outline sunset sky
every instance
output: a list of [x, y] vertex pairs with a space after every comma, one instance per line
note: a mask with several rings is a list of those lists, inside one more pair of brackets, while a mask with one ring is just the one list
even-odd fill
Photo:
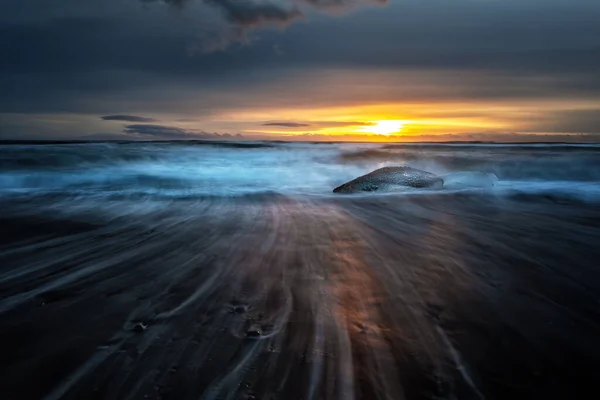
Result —
[[536, 141], [600, 141], [600, 0], [305, 0], [108, 0], [96, 1], [0, 0], [0, 139], [196, 139], [231, 138], [298, 140], [437, 141], [456, 140]]

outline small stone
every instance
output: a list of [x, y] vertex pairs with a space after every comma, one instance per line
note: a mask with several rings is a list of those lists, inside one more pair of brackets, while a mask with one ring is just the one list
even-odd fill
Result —
[[143, 332], [147, 329], [148, 325], [146, 325], [140, 322], [141, 323], [137, 323], [133, 328], [133, 331], [138, 333], [142, 333]]
[[236, 313], [245, 313], [247, 310], [245, 306], [239, 305], [237, 306], [235, 306], [233, 311]]
[[257, 339], [261, 337], [261, 333], [260, 329], [256, 328], [250, 328], [250, 329], [246, 331], [246, 337], [249, 338], [253, 339]]

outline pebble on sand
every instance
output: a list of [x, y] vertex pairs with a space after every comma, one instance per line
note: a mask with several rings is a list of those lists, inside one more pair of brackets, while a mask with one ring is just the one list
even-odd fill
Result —
[[248, 329], [245, 334], [247, 338], [256, 339], [260, 338], [262, 335], [262, 333], [260, 329], [256, 327], [251, 327], [253, 328]]
[[133, 330], [134, 332], [141, 333], [145, 331], [147, 329], [148, 325], [146, 325], [140, 322], [135, 325], [134, 324]]

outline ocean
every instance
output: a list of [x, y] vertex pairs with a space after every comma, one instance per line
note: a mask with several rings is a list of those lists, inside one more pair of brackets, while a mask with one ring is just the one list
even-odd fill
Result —
[[[37, 143], [0, 143], [0, 388], [4, 399], [369, 399], [577, 399], [595, 392], [600, 366], [600, 144], [506, 144], [460, 143], [384, 144], [259, 142], [163, 142]], [[332, 194], [335, 187], [375, 169], [392, 165], [407, 165], [444, 177], [442, 189], [408, 188], [389, 193]]]
[[[491, 194], [502, 196], [523, 193], [573, 197], [583, 200], [593, 200], [600, 196], [600, 144], [366, 144], [247, 142], [205, 142], [106, 143], [29, 145], [25, 144], [0, 146], [0, 197], [23, 195], [29, 196], [50, 195], [80, 198], [90, 202], [94, 199], [192, 199], [202, 196], [241, 196], [260, 193], [307, 196], [327, 196], [333, 187], [377, 168], [389, 165], [407, 165], [441, 175], [469, 172], [493, 173], [499, 178]], [[442, 193], [465, 189], [446, 185]]]

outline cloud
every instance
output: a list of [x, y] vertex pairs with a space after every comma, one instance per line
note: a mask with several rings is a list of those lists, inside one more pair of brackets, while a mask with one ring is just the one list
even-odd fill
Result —
[[124, 115], [118, 114], [120, 115], [114, 115], [102, 116], [101, 118], [102, 120], [111, 121], [116, 121], [137, 122], [156, 122], [156, 120], [152, 118], [143, 117], [131, 115]]
[[[313, 18], [317, 9], [329, 14], [336, 12], [331, 5], [342, 4], [342, 10], [351, 10], [350, 1], [269, 0], [275, 4], [296, 4], [311, 24], [293, 20], [293, 28], [282, 32], [275, 29], [260, 31], [260, 42], [228, 52], [215, 51], [253, 36], [257, 29], [228, 21], [221, 9], [202, 0], [175, 1], [157, 0], [141, 8], [139, 1], [106, 0], [99, 2], [29, 0], [5, 2], [0, 18], [0, 49], [5, 62], [0, 64], [0, 133], [12, 137], [45, 135], [49, 138], [72, 136], [95, 132], [121, 132], [122, 126], [146, 121], [107, 122], [99, 117], [122, 111], [174, 122], [147, 122], [193, 128], [193, 124], [177, 119], [195, 119], [209, 132], [247, 132], [264, 122], [285, 121], [311, 124], [310, 128], [260, 127], [264, 130], [327, 133], [326, 127], [345, 127], [344, 118], [359, 119], [378, 104], [395, 105], [384, 112], [404, 118], [476, 121], [473, 125], [451, 128], [451, 132], [490, 129], [490, 125], [517, 131], [567, 132], [573, 131], [596, 132], [600, 126], [592, 111], [583, 115], [562, 110], [596, 108], [600, 100], [600, 76], [596, 71], [600, 58], [600, 24], [596, 23], [600, 10], [599, 0], [577, 0], [576, 8], [568, 0], [442, 1], [396, 1], [376, 12], [356, 12], [346, 18]], [[189, 43], [209, 40], [213, 34], [212, 52], [190, 57], [185, 51]], [[215, 121], [213, 115], [252, 115], [249, 121], [226, 119]], [[273, 50], [275, 45], [286, 52], [280, 56]], [[352, 107], [352, 113], [343, 112], [342, 107]], [[202, 23], [185, 23], [201, 18]], [[217, 40], [230, 31], [232, 36]], [[358, 4], [377, 4], [375, 0]]]
[[588, 134], [600, 134], [600, 109], [596, 108], [591, 109], [567, 110], [558, 110], [551, 112], [542, 112], [532, 121], [528, 121], [523, 124], [524, 130], [541, 132], [554, 133], [574, 132]]
[[302, 2], [309, 4], [313, 7], [322, 10], [335, 13], [341, 12], [357, 7], [359, 7], [371, 4], [376, 4], [385, 5], [389, 0], [302, 0]]
[[313, 123], [314, 124], [319, 126], [320, 127], [344, 127], [365, 126], [371, 126], [376, 124], [372, 122], [347, 121], [318, 121]]
[[72, 139], [76, 140], [93, 141], [120, 141], [135, 140], [139, 140], [140, 138], [128, 135], [121, 134], [107, 133], [94, 133], [96, 134], [91, 134], [73, 137]]
[[150, 137], [155, 139], [168, 140], [192, 140], [219, 139], [242, 138], [240, 134], [233, 135], [228, 133], [222, 134], [180, 128], [171, 126], [147, 124], [134, 124], [126, 126], [123, 132], [129, 135], [133, 135], [145, 137]]
[[271, 126], [288, 127], [292, 128], [305, 127], [311, 126], [311, 124], [304, 123], [286, 122], [266, 122], [268, 123], [263, 123], [262, 126]]
[[345, 121], [321, 121], [299, 122], [271, 121], [273, 122], [266, 122], [260, 125], [263, 126], [271, 126], [292, 128], [296, 128], [313, 127], [316, 129], [336, 127], [369, 126], [375, 124], [371, 122]]
[[[339, 13], [356, 7], [375, 4], [384, 5], [389, 0], [198, 0], [203, 3], [219, 10], [226, 21], [232, 25], [231, 29], [226, 30], [217, 38], [212, 38], [201, 45], [194, 45], [188, 52], [195, 53], [198, 49], [208, 52], [223, 50], [232, 42], [249, 42], [247, 32], [252, 29], [256, 29], [271, 25], [284, 27], [296, 20], [306, 18], [306, 13], [303, 8], [311, 8], [330, 13]], [[161, 2], [180, 9], [194, 0], [139, 0], [145, 3]]]
[[271, 23], [284, 25], [294, 20], [304, 16], [297, 6], [293, 4], [285, 5], [279, 3], [269, 2], [261, 2], [254, 0], [204, 0], [204, 2], [220, 9], [223, 13], [228, 21], [242, 26], [253, 27], [259, 26]]
[[[301, 18], [303, 15], [297, 5], [289, 1], [283, 3], [277, 2], [250, 0], [200, 0], [204, 3], [220, 10], [226, 20], [237, 25], [251, 27], [272, 23], [277, 24], [286, 24], [294, 19]], [[140, 0], [145, 3], [162, 2], [178, 8], [182, 8], [192, 0]]]

